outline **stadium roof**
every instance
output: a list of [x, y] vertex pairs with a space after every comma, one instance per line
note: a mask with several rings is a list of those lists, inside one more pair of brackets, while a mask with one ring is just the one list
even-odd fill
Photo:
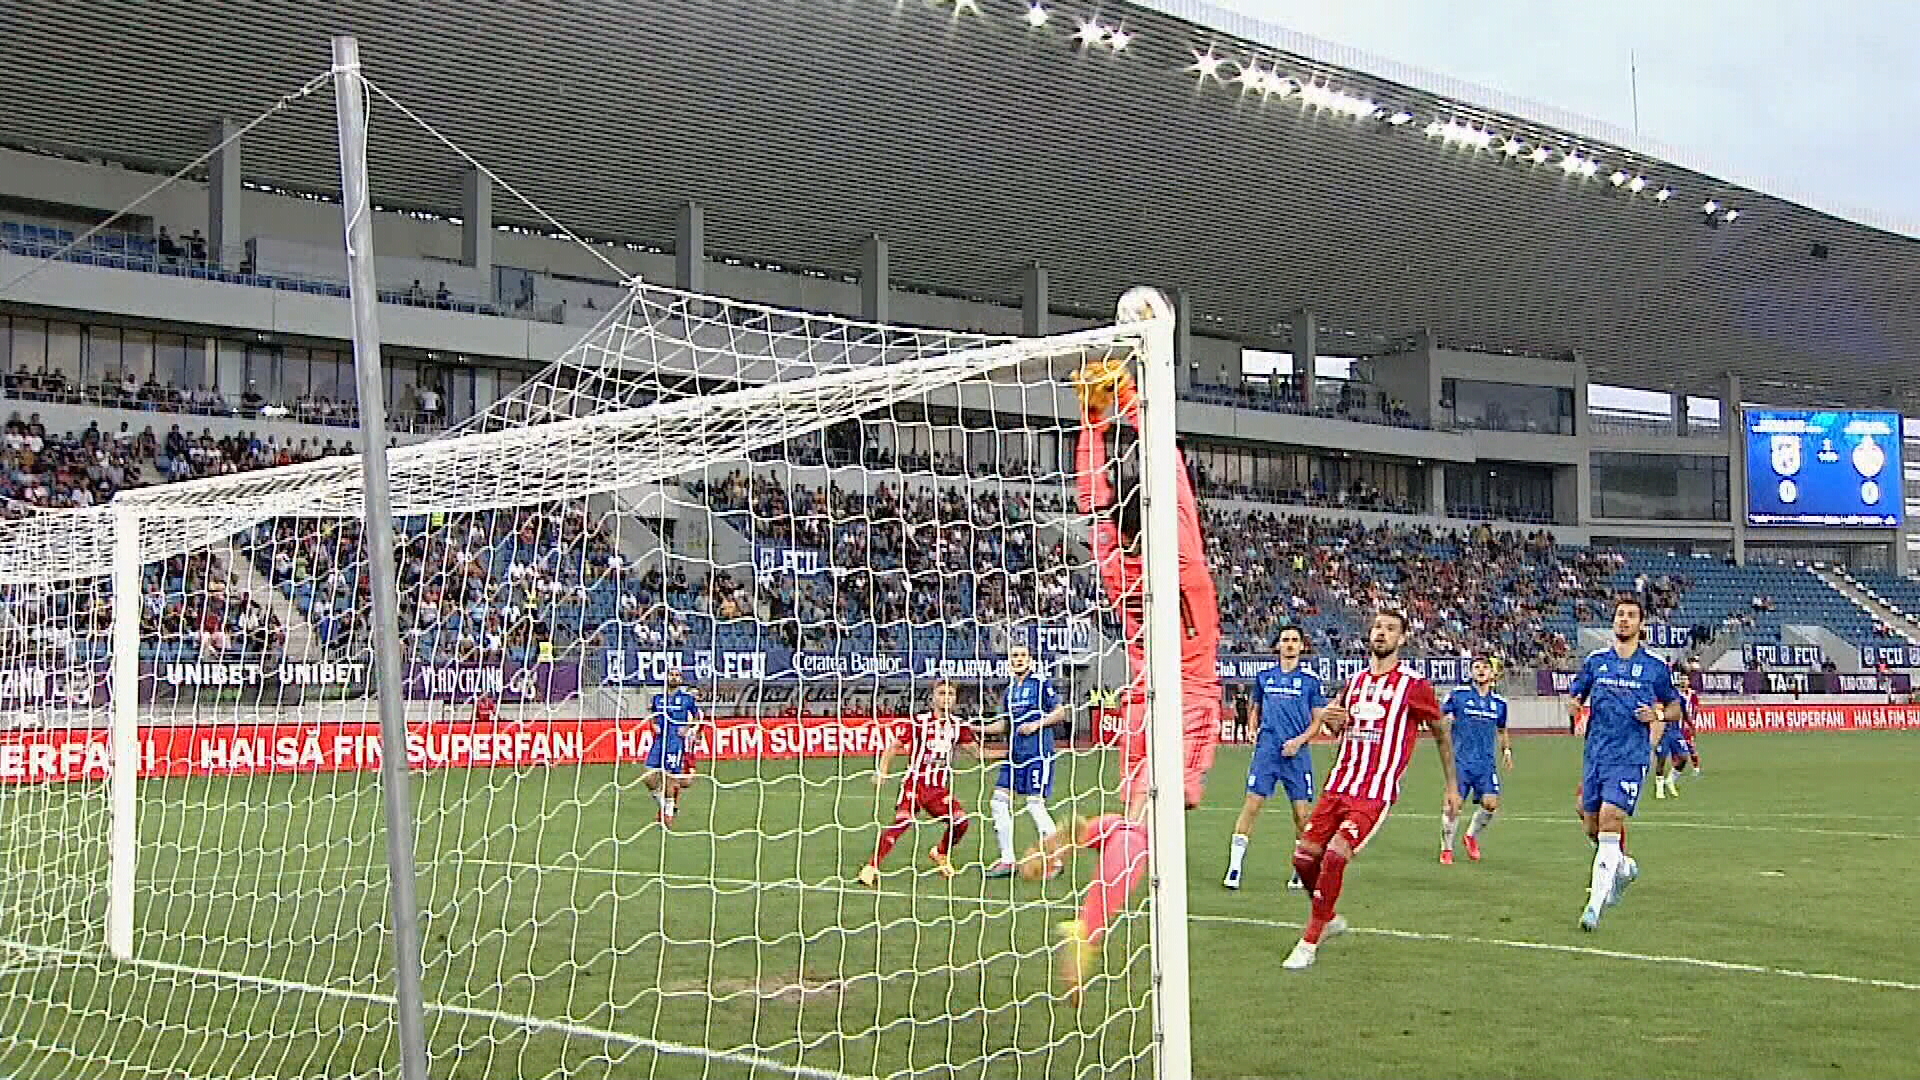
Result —
[[[794, 3], [676, 0], [598, 5], [370, 0], [344, 8], [317, 0], [228, 0], [212, 5], [155, 5], [127, 0], [12, 0], [0, 60], [7, 77], [0, 143], [177, 168], [206, 149], [211, 121], [247, 119], [325, 68], [330, 33], [359, 34], [370, 77], [571, 227], [587, 235], [671, 248], [675, 208], [687, 198], [704, 204], [709, 253], [834, 274], [857, 274], [865, 237], [887, 236], [895, 284], [1016, 303], [1025, 262], [1046, 264], [1055, 306], [1101, 313], [1130, 284], [1187, 288], [1198, 330], [1284, 348], [1291, 311], [1317, 312], [1323, 352], [1365, 352], [1424, 328], [1443, 344], [1553, 355], [1577, 348], [1597, 381], [1715, 394], [1728, 371], [1743, 376], [1748, 400], [1891, 405], [1920, 413], [1920, 240], [1856, 224], [1638, 153], [1543, 110], [1500, 112], [1489, 94], [1373, 64], [1392, 78], [1333, 66], [1338, 51], [1181, 0], [1092, 8], [1087, 0], [1043, 0], [1044, 23], [1025, 0], [840, 0]], [[337, 189], [330, 93], [316, 93], [246, 138], [247, 180], [321, 194]], [[457, 213], [459, 162], [432, 138], [389, 110], [375, 112], [373, 196], [382, 205]], [[496, 221], [537, 225], [511, 198], [497, 196]]]

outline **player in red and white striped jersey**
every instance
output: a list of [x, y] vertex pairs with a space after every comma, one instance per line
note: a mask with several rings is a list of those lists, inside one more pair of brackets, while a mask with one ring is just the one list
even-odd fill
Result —
[[1460, 803], [1450, 730], [1430, 683], [1402, 665], [1400, 654], [1409, 629], [1404, 614], [1384, 610], [1374, 617], [1369, 633], [1370, 666], [1351, 679], [1337, 702], [1324, 711], [1322, 725], [1341, 732], [1334, 763], [1320, 801], [1300, 837], [1293, 865], [1312, 898], [1311, 916], [1302, 938], [1282, 965], [1291, 971], [1311, 967], [1322, 938], [1346, 929], [1335, 910], [1348, 863], [1380, 828], [1398, 794], [1421, 728], [1431, 731], [1443, 769], [1446, 814], [1458, 814]]
[[949, 854], [970, 828], [966, 809], [952, 794], [954, 748], [965, 743], [977, 746], [976, 732], [955, 713], [957, 690], [952, 682], [942, 679], [933, 685], [931, 709], [897, 728], [882, 753], [875, 776], [875, 786], [884, 786], [893, 756], [904, 748], [910, 755], [892, 823], [883, 830], [873, 857], [858, 871], [858, 880], [869, 888], [878, 884], [880, 866], [920, 812], [948, 825], [931, 858], [937, 870], [948, 879], [955, 875]]

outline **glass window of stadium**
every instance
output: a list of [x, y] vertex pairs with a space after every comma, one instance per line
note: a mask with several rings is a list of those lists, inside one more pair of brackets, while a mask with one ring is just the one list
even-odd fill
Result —
[[1721, 456], [1595, 452], [1591, 456], [1592, 514], [1599, 518], [1730, 521], [1728, 460]]
[[1447, 515], [1455, 517], [1541, 523], [1554, 522], [1554, 470], [1549, 467], [1510, 463], [1495, 464], [1446, 465], [1444, 478]]
[[1441, 387], [1440, 420], [1442, 424], [1461, 428], [1566, 435], [1575, 435], [1573, 390], [1567, 387], [1548, 387], [1452, 378], [1443, 378]]

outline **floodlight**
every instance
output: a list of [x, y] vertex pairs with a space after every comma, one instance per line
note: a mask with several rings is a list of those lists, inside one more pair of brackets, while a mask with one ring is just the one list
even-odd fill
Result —
[[1184, 70], [1196, 75], [1202, 80], [1218, 78], [1220, 69], [1225, 62], [1224, 58], [1217, 55], [1210, 48], [1203, 53], [1199, 52], [1194, 53], [1196, 60]]
[[1029, 6], [1025, 12], [1024, 19], [1030, 27], [1037, 28], [1045, 25], [1051, 17], [1051, 12], [1045, 7], [1038, 3], [1034, 3]]
[[1128, 32], [1117, 26], [1108, 33], [1107, 42], [1116, 54], [1125, 49], [1136, 35]]
[[1099, 43], [1105, 39], [1108, 33], [1107, 29], [1096, 20], [1081, 21], [1079, 28], [1072, 37], [1073, 42], [1085, 47], [1090, 47]]
[[1528, 157], [1536, 165], [1545, 163], [1549, 160], [1551, 152], [1547, 147], [1541, 146], [1536, 146]]
[[1670, 188], [1664, 187], [1655, 194], [1656, 200], [1663, 203], [1667, 201], [1672, 197], [1673, 193]]
[[1647, 183], [1643, 177], [1636, 175], [1629, 180], [1627, 186], [1630, 192], [1637, 194], [1644, 190]]
[[1404, 111], [1399, 111], [1386, 118], [1386, 122], [1391, 125], [1396, 127], [1403, 126], [1411, 121], [1413, 117], [1411, 113]]

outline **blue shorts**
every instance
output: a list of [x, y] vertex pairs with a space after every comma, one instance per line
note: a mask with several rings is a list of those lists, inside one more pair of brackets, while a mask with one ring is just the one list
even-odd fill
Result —
[[646, 768], [678, 775], [685, 771], [685, 744], [669, 746], [666, 741], [656, 739], [650, 747], [645, 763]]
[[1500, 781], [1497, 771], [1490, 762], [1482, 764], [1463, 764], [1458, 766], [1457, 773], [1460, 794], [1464, 802], [1476, 802], [1487, 796], [1497, 797], [1501, 794]]
[[1662, 738], [1655, 750], [1656, 757], [1675, 759], [1691, 757], [1692, 751], [1691, 744], [1678, 724], [1670, 723], [1664, 731]]
[[1054, 762], [1051, 756], [1018, 763], [1003, 763], [1000, 767], [996, 786], [1010, 791], [1017, 795], [1051, 797], [1054, 779]]
[[1277, 789], [1283, 789], [1290, 802], [1312, 802], [1315, 795], [1313, 769], [1310, 750], [1304, 748], [1291, 758], [1284, 756], [1279, 746], [1262, 741], [1255, 749], [1247, 782], [1247, 793], [1263, 798], [1271, 798]]
[[1581, 813], [1592, 814], [1598, 813], [1602, 803], [1610, 803], [1622, 809], [1626, 815], [1633, 816], [1648, 769], [1648, 765], [1594, 765], [1586, 766], [1580, 800]]

